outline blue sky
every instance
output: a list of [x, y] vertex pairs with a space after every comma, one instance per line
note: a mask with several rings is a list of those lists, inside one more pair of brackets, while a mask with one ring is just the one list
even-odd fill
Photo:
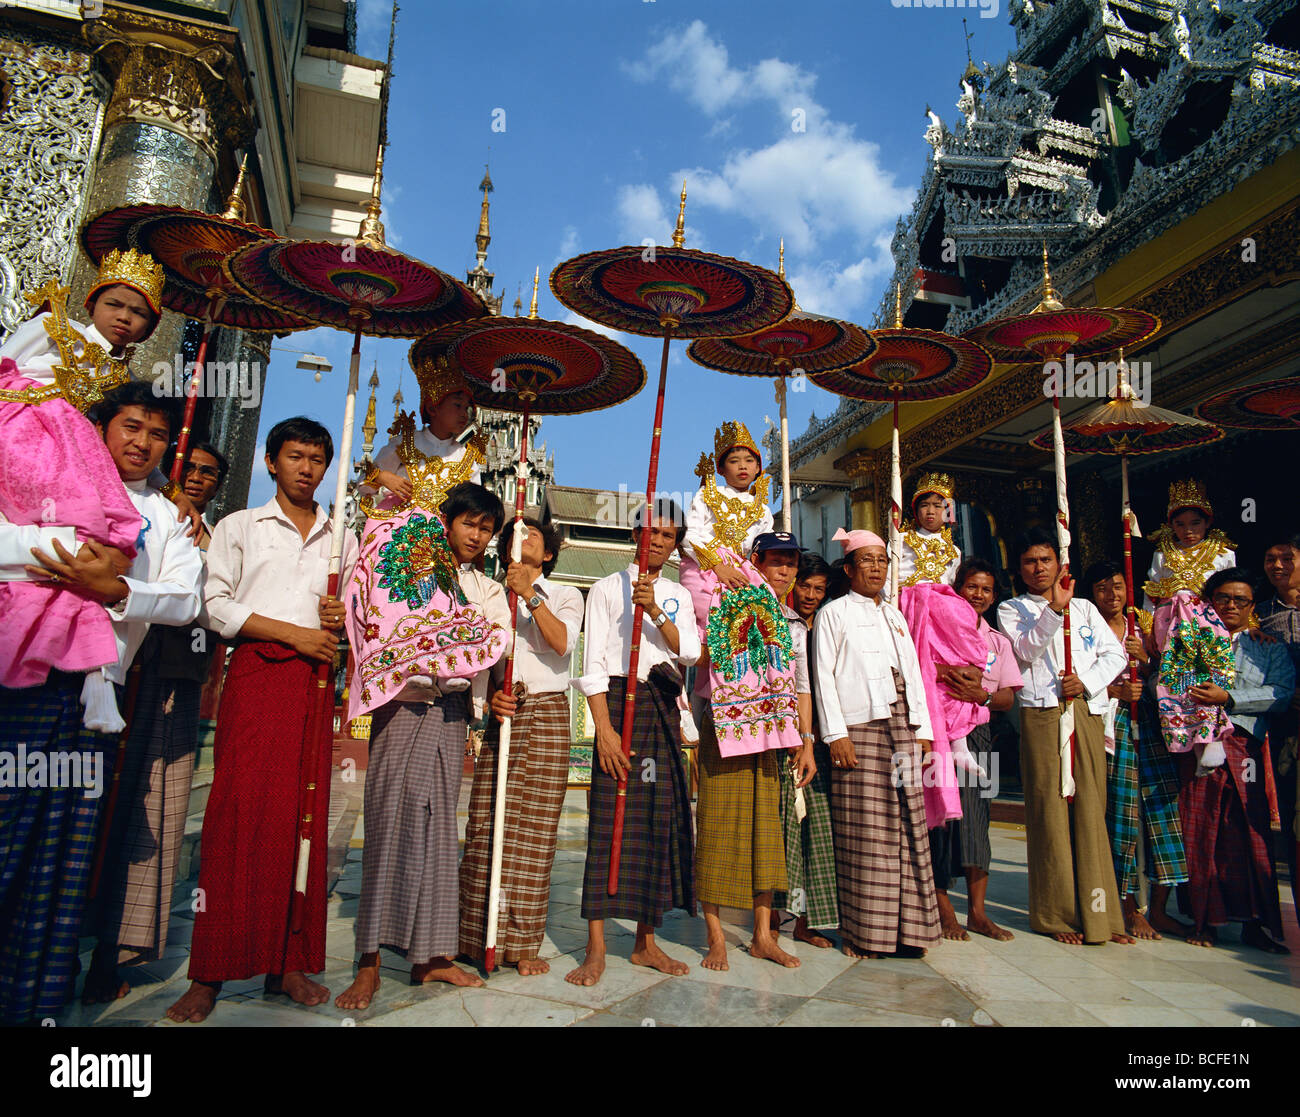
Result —
[[[562, 258], [597, 249], [670, 238], [682, 178], [688, 179], [687, 245], [776, 267], [779, 237], [785, 237], [787, 274], [802, 308], [870, 325], [892, 268], [888, 245], [897, 221], [910, 207], [931, 150], [923, 138], [928, 104], [951, 124], [965, 61], [962, 16], [967, 18], [975, 61], [1001, 62], [1015, 43], [1003, 0], [995, 18], [981, 18], [981, 9], [896, 8], [887, 0], [842, 3], [654, 0], [507, 0], [490, 6], [407, 1], [399, 16], [383, 200], [389, 245], [461, 277], [473, 263], [483, 165], [490, 160], [493, 183], [489, 261], [509, 313], [520, 284], [526, 308], [534, 267], [543, 273], [538, 313], [545, 318], [578, 321], [550, 295], [545, 277]], [[694, 488], [693, 466], [723, 419], [741, 418], [758, 439], [777, 414], [770, 380], [713, 373], [691, 363], [681, 341], [671, 347], [659, 489], [686, 492]], [[618, 333], [648, 368], [649, 383], [638, 397], [604, 413], [545, 419], [540, 434], [555, 456], [557, 484], [644, 489], [660, 343]], [[261, 433], [289, 414], [309, 413], [340, 434], [350, 339], [338, 331], [316, 330], [278, 341], [266, 382]], [[378, 363], [380, 440], [393, 415], [392, 394], [399, 385], [410, 408], [418, 393], [406, 356], [410, 342], [364, 339], [356, 437], [359, 457], [366, 377]], [[384, 58], [390, 5], [386, 0], [361, 0], [358, 52]], [[836, 399], [812, 386], [788, 397], [792, 436], [836, 406]], [[335, 367], [317, 384], [280, 346], [322, 353]], [[255, 471], [250, 504], [263, 503], [274, 491], [264, 471]], [[333, 492], [333, 469], [320, 495]]]

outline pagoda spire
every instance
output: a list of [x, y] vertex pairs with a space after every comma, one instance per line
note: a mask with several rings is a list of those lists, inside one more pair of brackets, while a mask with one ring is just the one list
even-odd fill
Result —
[[482, 196], [479, 226], [475, 237], [476, 245], [476, 266], [467, 273], [467, 283], [483, 300], [492, 314], [501, 314], [502, 295], [493, 295], [494, 274], [486, 267], [487, 250], [491, 240], [489, 211], [490, 207], [489, 195], [494, 189], [487, 163], [478, 189], [482, 191]]

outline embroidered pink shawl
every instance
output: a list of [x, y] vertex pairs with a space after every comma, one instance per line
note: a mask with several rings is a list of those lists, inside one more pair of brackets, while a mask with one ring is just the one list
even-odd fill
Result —
[[1235, 679], [1235, 666], [1230, 636], [1213, 608], [1188, 591], [1181, 590], [1156, 608], [1153, 620], [1153, 635], [1160, 657], [1156, 688], [1159, 717], [1167, 747], [1171, 753], [1184, 753], [1212, 743], [1222, 743], [1234, 730], [1224, 708], [1198, 704], [1186, 695], [1193, 685], [1210, 682], [1228, 690]]
[[[75, 526], [79, 539], [92, 538], [134, 557], [143, 519], [131, 501], [105, 445], [91, 423], [65, 399], [55, 398], [35, 405], [0, 401], [0, 511], [12, 524]], [[31, 687], [44, 683], [51, 668], [69, 672], [85, 672], [117, 661], [117, 648], [111, 623], [103, 606], [40, 581], [0, 581], [0, 617], [4, 626], [0, 645], [0, 687]], [[20, 390], [41, 385], [23, 375], [12, 358], [0, 358], [0, 390]]]

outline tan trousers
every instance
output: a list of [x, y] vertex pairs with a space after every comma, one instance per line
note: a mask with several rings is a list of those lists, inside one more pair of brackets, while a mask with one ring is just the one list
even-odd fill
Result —
[[1048, 934], [1082, 931], [1085, 943], [1106, 942], [1113, 933], [1125, 931], [1105, 820], [1107, 770], [1102, 717], [1092, 714], [1082, 698], [1074, 700], [1076, 736], [1073, 772], [1077, 790], [1072, 804], [1060, 796], [1061, 763], [1058, 748], [1058, 722], [1064, 708], [1021, 708], [1021, 776], [1024, 785], [1030, 920], [1033, 931]]

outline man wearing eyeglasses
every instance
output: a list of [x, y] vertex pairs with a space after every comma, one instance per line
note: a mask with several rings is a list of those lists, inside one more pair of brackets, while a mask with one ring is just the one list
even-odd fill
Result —
[[[198, 742], [201, 693], [219, 640], [215, 635], [196, 625], [151, 627], [137, 655], [140, 680], [119, 787], [119, 809], [114, 813], [99, 893], [89, 910], [86, 925], [99, 939], [82, 993], [83, 1003], [106, 1003], [126, 995], [130, 986], [117, 969], [157, 960], [165, 949], [175, 875], [184, 831]], [[201, 515], [214, 497], [229, 468], [225, 456], [209, 443], [193, 446], [181, 472], [184, 491]], [[211, 526], [205, 515], [196, 543], [205, 556], [211, 540]]]
[[1180, 801], [1189, 874], [1188, 891], [1195, 928], [1188, 936], [1188, 943], [1209, 947], [1216, 944], [1216, 927], [1229, 922], [1243, 922], [1242, 942], [1269, 953], [1285, 954], [1277, 878], [1274, 862], [1265, 769], [1269, 761], [1264, 742], [1270, 728], [1287, 709], [1295, 691], [1296, 673], [1284, 644], [1240, 637], [1248, 630], [1255, 600], [1253, 576], [1237, 567], [1215, 573], [1205, 584], [1201, 597], [1211, 604], [1231, 636], [1235, 672], [1230, 690], [1208, 682], [1191, 687], [1188, 695], [1202, 705], [1223, 707], [1233, 726], [1224, 743], [1226, 762], [1221, 766], [1195, 775], [1192, 754], [1183, 754], [1184, 780]]

